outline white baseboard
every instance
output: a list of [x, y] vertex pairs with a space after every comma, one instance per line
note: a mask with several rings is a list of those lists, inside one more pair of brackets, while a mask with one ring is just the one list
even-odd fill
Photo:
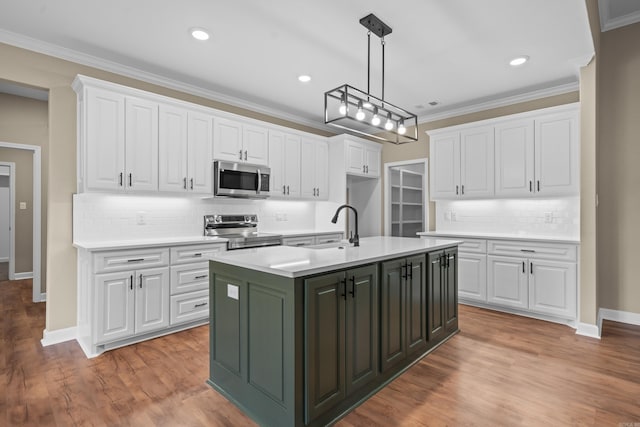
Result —
[[12, 280], [17, 280], [32, 279], [33, 277], [33, 272], [22, 272], [20, 273], [15, 273], [14, 275], [14, 279]]
[[42, 346], [44, 347], [64, 342], [70, 341], [76, 339], [77, 331], [77, 327], [73, 326], [68, 328], [52, 331], [43, 330], [43, 337], [41, 341]]
[[576, 334], [579, 335], [599, 339], [601, 338], [600, 332], [601, 328], [597, 325], [586, 323], [578, 322], [576, 326]]
[[0, 262], [8, 262], [10, 261], [8, 257], [0, 257]]
[[46, 302], [46, 293], [41, 293], [38, 299], [35, 301], [33, 302]]
[[623, 311], [601, 308], [600, 307], [598, 315], [598, 325], [601, 330], [602, 326], [602, 320], [608, 320], [634, 325], [640, 325], [640, 313], [627, 312]]

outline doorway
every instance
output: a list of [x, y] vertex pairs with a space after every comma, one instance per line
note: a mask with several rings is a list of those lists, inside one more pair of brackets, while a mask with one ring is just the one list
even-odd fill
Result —
[[[32, 145], [11, 143], [7, 142], [0, 142], [0, 148], [9, 148], [30, 151], [32, 155], [33, 169], [33, 234], [32, 283], [32, 298], [33, 302], [41, 302], [46, 300], [46, 294], [41, 291], [41, 147]], [[12, 255], [10, 259], [8, 275], [10, 280], [17, 279], [24, 279], [29, 277], [15, 277], [15, 265], [10, 261], [15, 259], [15, 236], [11, 244]], [[15, 208], [12, 213], [12, 217], [15, 217]], [[15, 226], [13, 226], [11, 231], [15, 230]], [[9, 182], [15, 182], [15, 179]]]
[[14, 217], [15, 193], [14, 185], [15, 177], [15, 164], [11, 162], [0, 162], [0, 282], [8, 280], [14, 277], [15, 271], [15, 261], [14, 257], [15, 249], [15, 239], [14, 232], [15, 228]]
[[384, 200], [385, 218], [385, 236], [411, 237], [417, 238], [416, 232], [426, 231], [428, 227], [428, 202], [429, 198], [427, 182], [428, 172], [428, 158], [423, 158], [404, 161], [385, 163], [384, 168], [385, 192]]

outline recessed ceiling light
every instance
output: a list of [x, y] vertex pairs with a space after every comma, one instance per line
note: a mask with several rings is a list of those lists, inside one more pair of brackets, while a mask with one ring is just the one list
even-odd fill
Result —
[[311, 80], [311, 76], [307, 75], [301, 75], [297, 77], [300, 82], [306, 83], [310, 81]]
[[209, 33], [204, 29], [202, 28], [191, 28], [190, 32], [193, 38], [197, 40], [204, 41], [208, 40], [210, 37]]
[[529, 57], [525, 55], [526, 56], [520, 56], [513, 59], [509, 62], [510, 65], [516, 67], [514, 66], [519, 66], [524, 64], [525, 63], [529, 60]]

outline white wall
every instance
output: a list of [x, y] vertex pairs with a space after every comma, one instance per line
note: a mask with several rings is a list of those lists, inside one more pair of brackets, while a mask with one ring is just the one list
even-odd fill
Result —
[[560, 238], [575, 239], [580, 239], [580, 200], [577, 196], [572, 198], [540, 199], [469, 200], [465, 201], [436, 201], [436, 232], [481, 232], [530, 236], [552, 236]]
[[10, 218], [11, 210], [10, 187], [10, 170], [8, 166], [0, 165], [0, 262], [5, 262], [9, 261], [10, 251]]
[[[205, 199], [180, 197], [119, 195], [103, 194], [78, 194], [73, 198], [74, 241], [121, 240], [168, 237], [200, 236], [203, 232], [203, 216], [209, 214], [257, 214], [259, 219], [259, 230], [265, 232], [328, 231], [336, 230], [340, 232], [340, 227], [330, 223], [330, 215], [316, 227], [316, 203], [301, 201], [255, 200], [212, 198]], [[144, 220], [144, 225], [137, 224], [141, 216]]]

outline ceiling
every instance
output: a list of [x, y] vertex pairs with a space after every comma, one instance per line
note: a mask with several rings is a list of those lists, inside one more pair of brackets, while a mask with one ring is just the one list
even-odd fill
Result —
[[[357, 22], [367, 14], [374, 13], [394, 30], [386, 39], [385, 97], [390, 102], [417, 114], [422, 120], [550, 94], [577, 90], [578, 69], [592, 58], [593, 48], [584, 0], [407, 0], [400, 2], [373, 0], [271, 0], [212, 1], [208, 0], [119, 0], [101, 1], [73, 0], [33, 0], [14, 2], [4, 1], [0, 18], [0, 41], [79, 62], [318, 127], [323, 127], [323, 92], [345, 83], [367, 90], [366, 29]], [[379, 39], [372, 35], [371, 93], [380, 97], [381, 60]], [[194, 26], [210, 30], [211, 38], [203, 42], [192, 39], [188, 30]], [[520, 55], [528, 55], [531, 61], [519, 67], [508, 66], [509, 60]], [[299, 83], [297, 76], [306, 73], [313, 78], [309, 83]]]

